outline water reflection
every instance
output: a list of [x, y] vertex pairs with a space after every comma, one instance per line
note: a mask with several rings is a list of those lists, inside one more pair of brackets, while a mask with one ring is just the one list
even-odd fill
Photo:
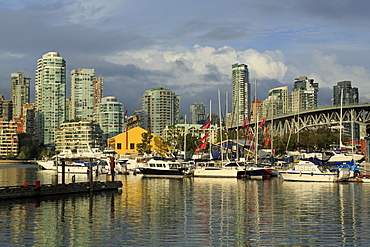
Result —
[[[125, 245], [164, 246], [213, 246], [230, 245], [234, 246], [305, 245], [367, 245], [370, 237], [370, 224], [369, 199], [370, 184], [348, 183], [317, 183], [285, 182], [279, 179], [263, 180], [249, 180], [206, 178], [162, 179], [128, 175], [115, 177], [123, 182], [122, 192], [118, 193], [101, 193], [90, 195], [86, 194], [22, 200], [0, 201], [0, 223], [1, 245], [14, 245], [22, 243], [26, 245], [81, 246], [100, 246], [104, 245], [119, 246]], [[18, 177], [14, 184], [39, 180], [47, 184], [53, 172], [36, 172], [32, 167], [28, 167], [18, 175], [12, 169], [0, 169], [1, 181], [10, 181], [9, 179]], [[104, 181], [104, 176], [94, 177]], [[86, 175], [81, 175], [80, 179], [85, 179]]]

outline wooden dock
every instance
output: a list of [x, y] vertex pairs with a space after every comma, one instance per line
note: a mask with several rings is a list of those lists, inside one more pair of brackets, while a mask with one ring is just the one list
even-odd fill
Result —
[[53, 185], [49, 184], [41, 185], [30, 185], [26, 184], [22, 186], [0, 187], [0, 200], [7, 199], [47, 196], [67, 194], [76, 193], [84, 193], [91, 192], [104, 191], [117, 190], [122, 187], [122, 181], [107, 181], [105, 182], [92, 182], [94, 183], [87, 182], [83, 182], [64, 184], [59, 184]]

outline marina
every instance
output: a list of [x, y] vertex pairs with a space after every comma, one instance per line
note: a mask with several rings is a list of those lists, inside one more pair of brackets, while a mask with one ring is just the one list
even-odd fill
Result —
[[[170, 178], [155, 178], [131, 175], [116, 175], [115, 180], [123, 182], [120, 190], [53, 196], [6, 200], [0, 200], [1, 236], [0, 244], [4, 246], [21, 245], [30, 246], [44, 245], [55, 246], [128, 246], [263, 246], [315, 246], [319, 245], [330, 246], [366, 246], [370, 239], [370, 214], [370, 204], [366, 201], [370, 194], [369, 183], [328, 183], [294, 182], [285, 181], [279, 177], [267, 179], [202, 178], [198, 177]], [[39, 170], [35, 164], [0, 164], [0, 186], [8, 185], [13, 186], [37, 180], [42, 184], [51, 183], [55, 171]], [[66, 183], [71, 183], [74, 175], [76, 182], [86, 181], [89, 177], [84, 174], [66, 174]], [[93, 176], [94, 181], [106, 181], [107, 175]]]

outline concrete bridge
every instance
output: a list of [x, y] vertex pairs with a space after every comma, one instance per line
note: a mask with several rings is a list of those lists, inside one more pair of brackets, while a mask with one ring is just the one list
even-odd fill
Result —
[[[363, 103], [365, 104], [345, 105], [343, 107], [337, 106], [321, 107], [292, 114], [280, 115], [269, 118], [266, 119], [266, 124], [270, 133], [275, 133], [272, 135], [279, 135], [281, 136], [290, 132], [296, 133], [302, 130], [313, 130], [322, 127], [336, 128], [339, 130], [340, 126], [344, 126], [342, 128], [343, 132], [351, 131], [352, 124], [355, 123], [355, 139], [366, 137], [370, 131], [369, 125], [370, 127], [370, 103]], [[253, 132], [257, 123], [253, 122], [252, 121], [249, 125]]]

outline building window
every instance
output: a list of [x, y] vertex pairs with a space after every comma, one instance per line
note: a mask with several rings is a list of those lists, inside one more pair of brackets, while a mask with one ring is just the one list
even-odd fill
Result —
[[135, 143], [130, 143], [130, 149], [135, 149]]
[[117, 149], [122, 149], [122, 144], [121, 143], [117, 143]]

